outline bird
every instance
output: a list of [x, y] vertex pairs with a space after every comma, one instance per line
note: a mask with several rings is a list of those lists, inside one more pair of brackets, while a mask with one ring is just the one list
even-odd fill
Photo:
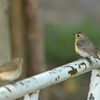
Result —
[[1, 66], [0, 67], [0, 79], [4, 81], [7, 81], [11, 83], [18, 78], [19, 78], [22, 72], [22, 66], [25, 59], [24, 58], [20, 58], [16, 57], [14, 58], [10, 61], [11, 62], [6, 63]]
[[72, 34], [75, 36], [75, 49], [76, 53], [77, 53], [83, 57], [88, 57], [93, 56], [95, 58], [100, 60], [100, 57], [99, 59], [100, 52], [97, 48], [92, 42], [86, 35], [84, 32], [77, 32], [76, 34]]

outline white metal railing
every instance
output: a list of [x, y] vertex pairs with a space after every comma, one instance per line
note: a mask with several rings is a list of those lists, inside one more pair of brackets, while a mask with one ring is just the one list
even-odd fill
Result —
[[24, 100], [38, 100], [39, 91], [44, 88], [45, 88], [54, 84], [56, 84], [70, 78], [87, 72], [93, 70], [91, 79], [90, 88], [90, 89], [87, 100], [99, 100], [100, 96], [99, 93], [100, 95], [100, 70], [95, 68], [99, 68], [100, 66], [100, 60], [96, 59], [92, 57], [88, 57], [90, 58], [83, 58], [78, 60], [61, 66], [45, 72], [25, 79], [12, 84], [7, 85], [3, 87], [0, 87], [0, 100], [13, 100], [20, 97], [24, 96]]

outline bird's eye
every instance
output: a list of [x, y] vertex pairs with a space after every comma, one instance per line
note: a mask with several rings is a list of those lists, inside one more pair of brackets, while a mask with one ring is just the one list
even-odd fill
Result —
[[77, 35], [78, 37], [80, 36], [78, 35]]
[[21, 61], [21, 59], [18, 60]]

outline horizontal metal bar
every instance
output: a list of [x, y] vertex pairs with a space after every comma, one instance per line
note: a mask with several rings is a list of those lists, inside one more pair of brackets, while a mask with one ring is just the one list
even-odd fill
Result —
[[85, 73], [95, 68], [98, 68], [100, 65], [100, 60], [96, 59], [92, 57], [87, 58], [81, 59], [80, 59], [76, 61], [69, 63], [53, 69], [43, 73], [39, 74], [23, 80], [15, 83], [13, 84], [7, 85], [3, 87], [0, 88], [0, 99], [3, 100], [9, 100], [18, 98], [24, 96], [26, 94], [34, 93], [35, 92], [39, 90], [52, 85], [63, 81], [69, 78]]

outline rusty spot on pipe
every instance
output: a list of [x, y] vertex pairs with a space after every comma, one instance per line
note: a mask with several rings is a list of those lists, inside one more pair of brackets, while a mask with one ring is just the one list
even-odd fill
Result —
[[21, 81], [20, 84], [24, 85]]
[[83, 62], [78, 65], [82, 66], [80, 65], [85, 65], [85, 70], [84, 68], [83, 73], [86, 69], [87, 70], [86, 64]]
[[31, 82], [29, 81], [28, 81], [29, 83]]
[[79, 64], [81, 65], [85, 65], [85, 66], [87, 65], [83, 62]]
[[81, 67], [78, 63], [79, 67], [80, 69]]
[[60, 79], [60, 76], [58, 76], [58, 79]]
[[91, 67], [92, 63], [93, 64], [91, 60], [89, 59], [91, 58], [86, 57], [85, 59], [87, 60]]
[[5, 97], [8, 98], [8, 96]]
[[95, 100], [94, 95], [93, 97], [93, 93], [91, 93], [89, 99], [90, 100]]
[[51, 74], [52, 74], [52, 72], [48, 72]]
[[100, 75], [98, 74], [95, 76], [100, 77]]
[[57, 78], [55, 78], [55, 81], [57, 81]]
[[5, 87], [10, 93], [11, 91], [8, 87]]
[[59, 81], [57, 80], [61, 78], [60, 77], [59, 75], [56, 79], [55, 77], [55, 81]]
[[95, 87], [99, 84], [97, 83], [96, 83], [94, 88], [95, 90]]
[[77, 73], [77, 69], [76, 69], [71, 66], [67, 66], [73, 69], [67, 72], [70, 74], [71, 74], [71, 76], [75, 75]]

